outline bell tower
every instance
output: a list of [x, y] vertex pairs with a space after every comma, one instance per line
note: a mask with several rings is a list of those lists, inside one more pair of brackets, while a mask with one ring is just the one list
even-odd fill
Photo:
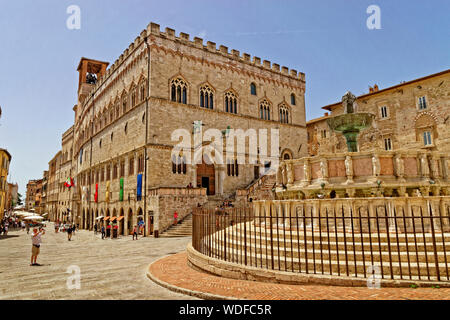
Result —
[[78, 99], [78, 103], [82, 103], [86, 97], [101, 76], [102, 77], [106, 72], [106, 69], [109, 64], [108, 62], [99, 61], [82, 57], [79, 63], [77, 70], [79, 73]]

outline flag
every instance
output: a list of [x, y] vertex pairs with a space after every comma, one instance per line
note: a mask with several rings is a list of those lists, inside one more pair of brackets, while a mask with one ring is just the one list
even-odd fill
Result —
[[65, 186], [69, 188], [73, 186], [74, 186], [73, 179], [70, 177], [69, 176], [64, 184]]
[[139, 174], [137, 177], [137, 201], [140, 201], [142, 198], [142, 174]]
[[119, 197], [119, 201], [123, 201], [124, 184], [124, 179], [122, 178], [120, 178], [120, 184]]

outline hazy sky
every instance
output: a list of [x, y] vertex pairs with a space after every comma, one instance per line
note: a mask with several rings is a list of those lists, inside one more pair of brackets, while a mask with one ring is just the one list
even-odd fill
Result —
[[[61, 147], [61, 134], [73, 124], [73, 107], [76, 101], [78, 75], [76, 69], [81, 56], [114, 62], [151, 20], [160, 24], [162, 30], [167, 27], [195, 36], [226, 46], [306, 73], [306, 110], [308, 119], [323, 115], [322, 106], [338, 101], [348, 89], [357, 95], [368, 92], [368, 86], [376, 83], [383, 88], [447, 69], [450, 65], [450, 0], [419, 1], [393, 0], [249, 1], [191, 1], [97, 0], [51, 0], [28, 1], [20, 0], [0, 0], [0, 103], [3, 113], [0, 123], [0, 147], [7, 148], [13, 156], [9, 180], [19, 183], [20, 192], [24, 194], [27, 180], [41, 177], [48, 166], [48, 162]], [[368, 5], [377, 4], [381, 10], [381, 30], [369, 30], [366, 25]], [[68, 5], [78, 5], [81, 10], [81, 30], [69, 30], [66, 26]]]

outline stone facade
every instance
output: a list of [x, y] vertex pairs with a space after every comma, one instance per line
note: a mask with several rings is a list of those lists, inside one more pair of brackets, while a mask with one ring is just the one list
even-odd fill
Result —
[[[359, 137], [359, 151], [380, 150], [427, 150], [443, 152], [450, 152], [450, 69], [441, 72], [403, 83], [395, 86], [380, 90], [377, 86], [368, 93], [358, 97], [356, 101], [357, 105], [356, 112], [368, 112], [376, 115], [373, 127], [362, 132]], [[345, 139], [340, 133], [332, 133], [326, 122], [329, 117], [343, 114], [343, 109], [340, 102], [322, 108], [332, 113], [327, 113], [322, 117], [307, 122], [308, 134], [309, 155], [314, 155], [325, 153], [343, 152], [347, 150]]]
[[[181, 207], [204, 202], [205, 194], [195, 199], [179, 197], [169, 207], [167, 198], [159, 201], [165, 204], [159, 210], [154, 207], [155, 198], [148, 193], [155, 188], [184, 188], [191, 183], [194, 188], [204, 187], [209, 195], [225, 198], [233, 195], [238, 188], [244, 188], [257, 179], [273, 158], [262, 159], [256, 164], [192, 164], [172, 163], [172, 150], [179, 141], [171, 139], [172, 132], [178, 128], [193, 132], [193, 122], [202, 121], [202, 130], [215, 129], [222, 131], [229, 129], [253, 129], [258, 133], [260, 129], [267, 130], [269, 136], [267, 152], [271, 153], [270, 132], [275, 129], [279, 130], [279, 148], [275, 157], [289, 159], [306, 156], [305, 83], [304, 74], [255, 57], [221, 46], [217, 48], [211, 41], [204, 45], [202, 39], [196, 38], [192, 41], [186, 33], [175, 35], [175, 31], [169, 28], [162, 32], [157, 24], [151, 23], [108, 70], [108, 62], [82, 58], [78, 67], [79, 75], [78, 102], [74, 107], [75, 119], [73, 127], [63, 135], [61, 158], [57, 175], [49, 168], [49, 199], [55, 179], [61, 184], [70, 176], [74, 178], [75, 187], [68, 190], [59, 190], [57, 217], [67, 207], [81, 227], [91, 229], [99, 216], [120, 218], [120, 230], [126, 235], [129, 221], [135, 223], [141, 215], [146, 225], [145, 233], [149, 235], [152, 229], [167, 227], [167, 217], [173, 214], [169, 212]], [[244, 159], [264, 152], [247, 144], [244, 153]], [[150, 211], [165, 212], [157, 219], [150, 216]], [[188, 152], [198, 151], [198, 146], [188, 148]], [[138, 189], [138, 176], [142, 174], [142, 183]], [[178, 154], [180, 160], [187, 154]], [[48, 203], [54, 206], [55, 198]]]
[[59, 200], [59, 176], [61, 160], [61, 151], [58, 151], [52, 159], [50, 160], [49, 165], [47, 186], [46, 199], [46, 207], [45, 211], [49, 214], [49, 216], [52, 221], [61, 220], [61, 216], [58, 216], [59, 210], [58, 212], [59, 204], [58, 206]]
[[25, 205], [27, 210], [33, 210], [37, 213], [44, 213], [41, 210], [42, 193], [43, 179], [38, 179], [34, 180], [30, 180], [27, 184], [26, 199]]
[[[9, 170], [9, 166], [11, 161], [11, 156], [7, 150], [3, 149], [0, 148], [0, 220], [3, 219], [4, 213], [4, 211], [6, 207], [7, 197], [6, 198], [7, 189], [8, 185], [7, 180]], [[1, 115], [1, 111], [0, 109], [0, 113]]]

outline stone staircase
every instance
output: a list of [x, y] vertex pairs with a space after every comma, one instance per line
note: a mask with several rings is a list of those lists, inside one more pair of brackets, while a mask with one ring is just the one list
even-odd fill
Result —
[[250, 201], [250, 199], [255, 200], [269, 200], [274, 199], [274, 196], [272, 190], [274, 188], [276, 181], [276, 175], [264, 175], [250, 183], [245, 189], [240, 189], [236, 190], [235, 198], [237, 203], [242, 204], [246, 203]]
[[188, 237], [192, 235], [192, 214], [187, 215], [181, 222], [180, 220], [176, 226], [172, 226], [161, 234], [160, 237], [165, 238], [184, 237]]

